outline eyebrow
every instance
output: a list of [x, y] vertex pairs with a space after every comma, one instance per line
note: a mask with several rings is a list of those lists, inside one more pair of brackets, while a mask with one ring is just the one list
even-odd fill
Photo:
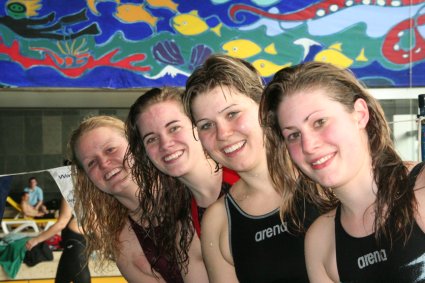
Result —
[[[171, 121], [166, 124], [165, 123], [165, 128], [169, 127], [171, 125], [180, 121], [181, 120], [173, 120]], [[153, 132], [150, 132], [146, 134], [142, 137], [142, 141], [148, 136], [154, 134]]]
[[[318, 112], [323, 111], [321, 110], [317, 110], [319, 111], [315, 111], [309, 114], [303, 121], [304, 122], [308, 121], [312, 115]], [[286, 130], [290, 130], [296, 127], [290, 126], [286, 127], [281, 128], [281, 131]]]
[[[116, 141], [112, 138], [110, 137], [102, 143], [95, 147], [98, 149], [103, 151], [108, 144], [115, 142]], [[81, 162], [88, 159], [91, 160], [95, 155], [91, 154], [89, 155], [88, 155], [81, 159]]]
[[[238, 104], [234, 103], [230, 105], [229, 105], [221, 110], [218, 111], [217, 114], [220, 114], [224, 112], [228, 109]], [[210, 120], [206, 118], [202, 118], [200, 119], [196, 121], [195, 120], [195, 125], [196, 125], [200, 122], [204, 120]]]
[[234, 103], [230, 105], [219, 111], [218, 110], [218, 114], [219, 114], [225, 111], [229, 108], [231, 108], [231, 107], [236, 105], [236, 103]]

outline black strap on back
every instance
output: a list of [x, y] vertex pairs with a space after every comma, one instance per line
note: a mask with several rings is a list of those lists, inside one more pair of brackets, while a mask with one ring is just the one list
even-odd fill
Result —
[[419, 163], [413, 168], [409, 174], [409, 187], [412, 188], [414, 187], [417, 177], [423, 168], [425, 164], [425, 161], [424, 161], [420, 163]]

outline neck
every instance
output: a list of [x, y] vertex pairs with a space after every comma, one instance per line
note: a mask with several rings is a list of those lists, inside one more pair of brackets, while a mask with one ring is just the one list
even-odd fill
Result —
[[222, 170], [215, 172], [215, 163], [210, 159], [206, 159], [195, 167], [196, 169], [181, 177], [179, 177], [179, 180], [188, 187], [196, 201], [199, 206], [203, 207], [207, 207], [217, 200], [221, 190], [222, 180]]
[[267, 165], [267, 161], [266, 156], [264, 151], [264, 156], [259, 161], [255, 167], [247, 171], [243, 171], [237, 172], [245, 184], [246, 190], [255, 191], [259, 190], [262, 191], [275, 191], [275, 190], [272, 184]]
[[131, 212], [133, 212], [137, 210], [139, 206], [139, 201], [138, 197], [139, 189], [136, 183], [131, 182], [131, 184], [125, 191], [125, 193], [118, 195], [113, 196], [124, 206]]
[[344, 190], [337, 193], [335, 189], [335, 195], [341, 200], [341, 223], [346, 231], [346, 232], [355, 237], [363, 237], [372, 234], [374, 230], [375, 216], [375, 204], [377, 187], [375, 183], [371, 184], [372, 180], [361, 188], [359, 187], [343, 188]]
[[356, 217], [363, 217], [366, 212], [374, 209], [373, 205], [376, 200], [377, 186], [372, 177], [358, 182], [352, 183], [349, 185], [344, 187], [336, 188], [334, 192], [336, 196], [341, 202], [342, 212], [348, 216], [349, 215]]

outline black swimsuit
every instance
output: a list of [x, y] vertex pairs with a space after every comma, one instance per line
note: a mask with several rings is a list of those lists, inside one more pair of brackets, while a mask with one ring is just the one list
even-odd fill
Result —
[[293, 233], [293, 229], [286, 222], [282, 223], [280, 217], [278, 208], [266, 214], [259, 216], [253, 216], [246, 213], [241, 209], [232, 197], [230, 193], [225, 196], [225, 204], [228, 216], [229, 228], [230, 248], [234, 261], [236, 273], [239, 281], [244, 283], [249, 282], [257, 283], [278, 282], [286, 282], [290, 283], [301, 282], [309, 282], [306, 270], [304, 255], [304, 234]]
[[[379, 246], [373, 234], [359, 238], [352, 237], [342, 228], [340, 217], [341, 211], [339, 206], [336, 211], [335, 224], [336, 255], [338, 272], [341, 282], [348, 282], [352, 283], [357, 282], [389, 282], [402, 283], [425, 282], [425, 234], [415, 221], [413, 224], [412, 231], [406, 244], [399, 240], [395, 241], [391, 249], [387, 241], [383, 240]], [[409, 188], [413, 189], [416, 178], [425, 163], [421, 162], [410, 172], [409, 179]]]

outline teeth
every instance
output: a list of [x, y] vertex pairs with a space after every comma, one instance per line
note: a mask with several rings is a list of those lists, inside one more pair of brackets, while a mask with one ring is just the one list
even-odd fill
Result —
[[178, 151], [172, 154], [165, 157], [164, 158], [164, 159], [166, 162], [177, 159], [178, 158], [183, 154], [183, 151], [181, 150], [179, 151]]
[[231, 146], [224, 149], [224, 152], [227, 154], [231, 153], [241, 148], [245, 143], [245, 141], [241, 141], [241, 142], [235, 144]]
[[325, 156], [321, 158], [315, 162], [312, 163], [312, 165], [319, 165], [325, 162], [331, 158], [332, 156], [332, 154]]
[[105, 179], [108, 180], [113, 176], [122, 170], [118, 168], [116, 168], [114, 169], [105, 175]]

